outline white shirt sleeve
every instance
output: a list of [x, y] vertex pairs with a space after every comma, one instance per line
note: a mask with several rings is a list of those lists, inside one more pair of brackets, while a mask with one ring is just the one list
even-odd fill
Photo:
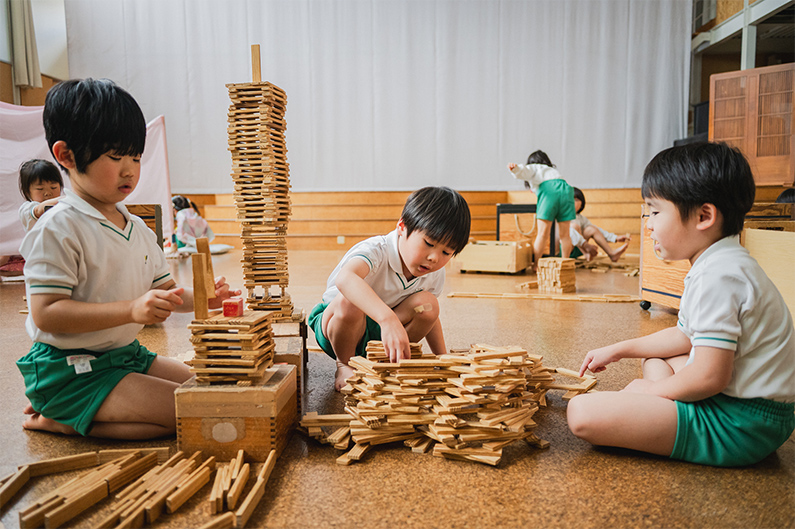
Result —
[[26, 201], [20, 206], [19, 211], [19, 216], [24, 228], [26, 232], [30, 231], [36, 223], [38, 219], [34, 214], [34, 208], [41, 203], [33, 201]]

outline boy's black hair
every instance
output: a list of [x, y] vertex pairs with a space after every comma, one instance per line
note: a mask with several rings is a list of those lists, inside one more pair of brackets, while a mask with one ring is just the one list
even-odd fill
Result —
[[551, 161], [547, 154], [541, 150], [537, 150], [529, 155], [527, 160], [527, 164], [541, 164], [546, 165], [550, 167], [556, 167]]
[[743, 228], [744, 217], [753, 205], [755, 194], [755, 184], [752, 172], [746, 159], [740, 151], [723, 143], [700, 142], [669, 148], [657, 154], [647, 166], [644, 172], [641, 191], [644, 199], [656, 197], [672, 202], [676, 206], [683, 221], [687, 220], [698, 208], [707, 203], [714, 204], [723, 217], [722, 233], [723, 237], [739, 234]]
[[87, 166], [104, 154], [111, 151], [120, 156], [140, 156], [144, 150], [146, 131], [146, 123], [141, 109], [130, 94], [109, 79], [88, 79], [63, 81], [52, 87], [46, 95], [43, 117], [46, 138], [51, 151], [56, 141], [64, 141], [74, 155], [77, 172], [85, 173]]
[[579, 214], [585, 208], [586, 202], [584, 194], [579, 188], [575, 187], [573, 187], [574, 197], [575, 199], [579, 199], [581, 203], [581, 204], [580, 208], [575, 212]]
[[781, 192], [779, 196], [776, 199], [775, 203], [795, 203], [795, 188], [788, 188]]
[[458, 254], [468, 243], [469, 238], [471, 218], [469, 208], [464, 198], [457, 192], [447, 187], [424, 187], [412, 193], [408, 198], [404, 206], [401, 216], [408, 236], [415, 230], [423, 231], [429, 239], [448, 246], [454, 250], [454, 255]]
[[33, 159], [25, 162], [20, 166], [19, 173], [19, 188], [22, 195], [26, 200], [31, 201], [30, 187], [39, 182], [44, 183], [51, 182], [58, 183], [62, 189], [64, 185], [62, 175], [56, 166], [48, 160], [38, 159]]

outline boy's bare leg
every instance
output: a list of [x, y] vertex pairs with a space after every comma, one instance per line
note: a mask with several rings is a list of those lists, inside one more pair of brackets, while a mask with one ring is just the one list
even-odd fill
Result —
[[675, 401], [652, 395], [623, 392], [600, 392], [580, 395], [572, 399], [568, 404], [567, 413], [569, 427], [574, 435], [595, 445], [623, 447], [670, 457], [675, 442], [677, 429], [677, 411]]
[[571, 221], [566, 221], [562, 222], [558, 222], [558, 225], [560, 236], [561, 256], [564, 258], [569, 258], [573, 249], [573, 244], [571, 240], [570, 233], [570, 229]]
[[[403, 324], [409, 338], [410, 342], [416, 343], [422, 340], [434, 326], [439, 317], [439, 311], [438, 300], [433, 294], [423, 291], [412, 295], [406, 299], [393, 309], [395, 313]], [[421, 306], [421, 310], [416, 309]]]
[[[101, 423], [97, 418], [99, 411], [94, 419], [94, 423], [90, 435], [94, 437], [125, 439], [147, 439], [171, 434], [175, 432], [164, 431], [162, 425], [149, 426], [138, 421], [127, 423], [114, 422], [110, 423]], [[181, 384], [190, 378], [192, 374], [187, 365], [175, 359], [158, 356], [153, 361], [147, 374], [142, 376], [170, 381], [169, 386], [173, 383]], [[24, 413], [29, 416], [23, 423], [24, 429], [47, 431], [69, 435], [76, 435], [74, 428], [43, 416], [34, 410], [30, 403], [24, 408]], [[167, 400], [173, 407], [173, 390]], [[153, 415], [147, 411], [146, 416]], [[129, 377], [125, 377], [122, 381], [123, 382]]]
[[534, 256], [534, 260], [531, 271], [536, 272], [539, 259], [544, 255], [545, 250], [548, 246], [552, 223], [552, 221], [537, 219], [537, 235], [533, 244]]
[[355, 370], [347, 364], [355, 354], [357, 345], [364, 335], [366, 324], [365, 314], [342, 295], [338, 294], [323, 313], [322, 328], [324, 334], [331, 344], [334, 352], [337, 357], [337, 367], [335, 375], [335, 389], [339, 392], [346, 384], [346, 380], [352, 376]]
[[611, 247], [609, 243], [601, 232], [596, 227], [591, 225], [586, 227], [583, 231], [583, 236], [587, 239], [592, 238], [607, 254], [612, 262], [617, 262], [628, 247], [628, 243], [625, 243], [617, 248]]
[[23, 429], [32, 430], [46, 431], [55, 433], [59, 433], [67, 435], [76, 435], [77, 433], [73, 428], [43, 416], [39, 413], [35, 411], [31, 404], [28, 404], [22, 412], [29, 416], [23, 423]]

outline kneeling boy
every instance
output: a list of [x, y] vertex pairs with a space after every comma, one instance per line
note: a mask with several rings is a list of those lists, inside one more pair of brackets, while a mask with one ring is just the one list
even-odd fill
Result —
[[338, 362], [334, 388], [341, 389], [353, 371], [347, 362], [355, 355], [364, 356], [367, 341], [381, 339], [392, 363], [410, 356], [409, 344], [425, 338], [434, 354], [444, 354], [446, 350], [439, 314], [438, 296], [442, 293], [445, 278], [444, 267], [450, 259], [461, 251], [468, 242], [470, 227], [470, 213], [467, 203], [459, 193], [446, 187], [426, 187], [414, 192], [407, 200], [396, 229], [387, 235], [372, 237], [352, 247], [330, 275], [322, 301], [310, 313], [309, 322], [322, 349]]

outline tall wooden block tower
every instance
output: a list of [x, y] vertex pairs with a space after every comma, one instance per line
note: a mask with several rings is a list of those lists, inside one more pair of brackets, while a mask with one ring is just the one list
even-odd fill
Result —
[[287, 290], [289, 279], [287, 260], [286, 233], [291, 210], [289, 171], [284, 134], [285, 130], [286, 94], [282, 89], [270, 83], [261, 81], [259, 47], [255, 44], [252, 48], [253, 83], [227, 84], [231, 104], [228, 113], [228, 146], [232, 156], [232, 176], [234, 183], [234, 197], [237, 208], [237, 217], [242, 225], [244, 285], [248, 292], [246, 301], [249, 309], [273, 311], [284, 317], [290, 317], [294, 309]]

